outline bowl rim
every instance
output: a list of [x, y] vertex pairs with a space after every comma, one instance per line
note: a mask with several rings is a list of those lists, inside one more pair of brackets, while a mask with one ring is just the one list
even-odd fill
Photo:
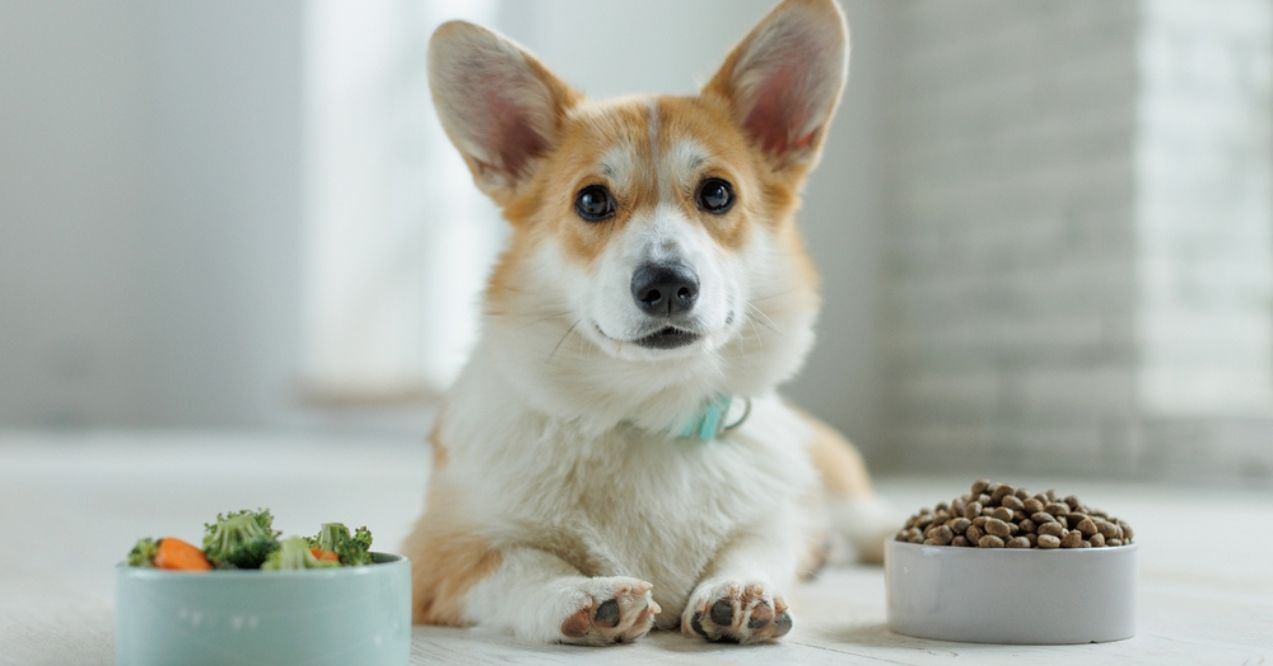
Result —
[[117, 563], [115, 567], [118, 575], [123, 577], [148, 580], [198, 580], [212, 578], [220, 580], [231, 579], [293, 579], [302, 577], [314, 579], [328, 579], [342, 577], [373, 575], [378, 571], [406, 566], [409, 561], [407, 557], [397, 554], [372, 551], [373, 563], [369, 565], [348, 566], [295, 570], [225, 569], [212, 569], [208, 571], [192, 571], [168, 570], [149, 567], [136, 567], [129, 565], [126, 561]]
[[1059, 548], [1051, 549], [1029, 548], [990, 548], [930, 545], [899, 541], [891, 537], [885, 540], [885, 549], [895, 547], [912, 548], [929, 553], [953, 552], [958, 553], [983, 553], [989, 556], [1018, 556], [1029, 553], [1069, 553], [1075, 556], [1085, 553], [1094, 556], [1101, 553], [1115, 554], [1137, 551], [1140, 542], [1134, 542], [1119, 546], [1109, 546], [1082, 548]]

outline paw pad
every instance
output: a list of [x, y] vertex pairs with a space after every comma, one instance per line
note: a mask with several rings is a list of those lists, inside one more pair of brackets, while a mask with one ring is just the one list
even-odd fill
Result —
[[651, 596], [652, 585], [648, 582], [623, 578], [597, 578], [588, 580], [583, 586], [588, 597], [579, 608], [564, 619], [560, 626], [563, 642], [587, 645], [602, 645], [632, 641], [646, 634], [652, 628], [655, 616], [662, 610]]
[[691, 603], [687, 609], [682, 628], [684, 633], [693, 634], [714, 642], [751, 643], [769, 641], [782, 637], [789, 632], [793, 625], [792, 619], [783, 600], [770, 594], [763, 585], [757, 584], [744, 585], [724, 584], [705, 591], [701, 588], [695, 595], [697, 603]]

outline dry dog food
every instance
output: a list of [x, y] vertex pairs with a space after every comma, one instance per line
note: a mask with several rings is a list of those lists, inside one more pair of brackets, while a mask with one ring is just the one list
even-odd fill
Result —
[[1073, 495], [1058, 499], [1053, 489], [1033, 495], [1023, 488], [978, 479], [971, 485], [970, 492], [947, 503], [943, 502], [930, 509], [926, 508], [911, 516], [896, 536], [896, 540], [927, 545], [992, 548], [1036, 548], [1040, 549], [1106, 547], [1120, 546], [1132, 543], [1134, 536], [1131, 525], [1100, 510], [1089, 507]]

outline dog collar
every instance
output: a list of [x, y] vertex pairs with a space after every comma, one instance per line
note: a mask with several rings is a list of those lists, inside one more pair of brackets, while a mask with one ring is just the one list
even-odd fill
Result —
[[729, 412], [734, 400], [732, 395], [720, 394], [706, 403], [699, 411], [694, 414], [678, 433], [678, 437], [684, 439], [697, 439], [704, 442], [711, 442], [726, 432], [740, 427], [750, 415], [751, 409], [751, 398], [742, 398], [744, 407], [743, 412], [736, 420], [731, 423], [726, 422]]

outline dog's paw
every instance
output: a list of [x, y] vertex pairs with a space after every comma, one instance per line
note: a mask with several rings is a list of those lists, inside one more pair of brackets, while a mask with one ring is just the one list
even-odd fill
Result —
[[706, 581], [696, 589], [682, 616], [681, 628], [683, 633], [716, 642], [756, 643], [776, 640], [789, 632], [793, 625], [788, 607], [781, 597], [774, 594], [763, 583], [753, 582], [726, 581]]
[[651, 596], [652, 584], [635, 578], [619, 577], [597, 577], [585, 580], [580, 586], [581, 595], [575, 608], [560, 624], [561, 642], [582, 645], [602, 645], [634, 641], [649, 632], [660, 609]]

